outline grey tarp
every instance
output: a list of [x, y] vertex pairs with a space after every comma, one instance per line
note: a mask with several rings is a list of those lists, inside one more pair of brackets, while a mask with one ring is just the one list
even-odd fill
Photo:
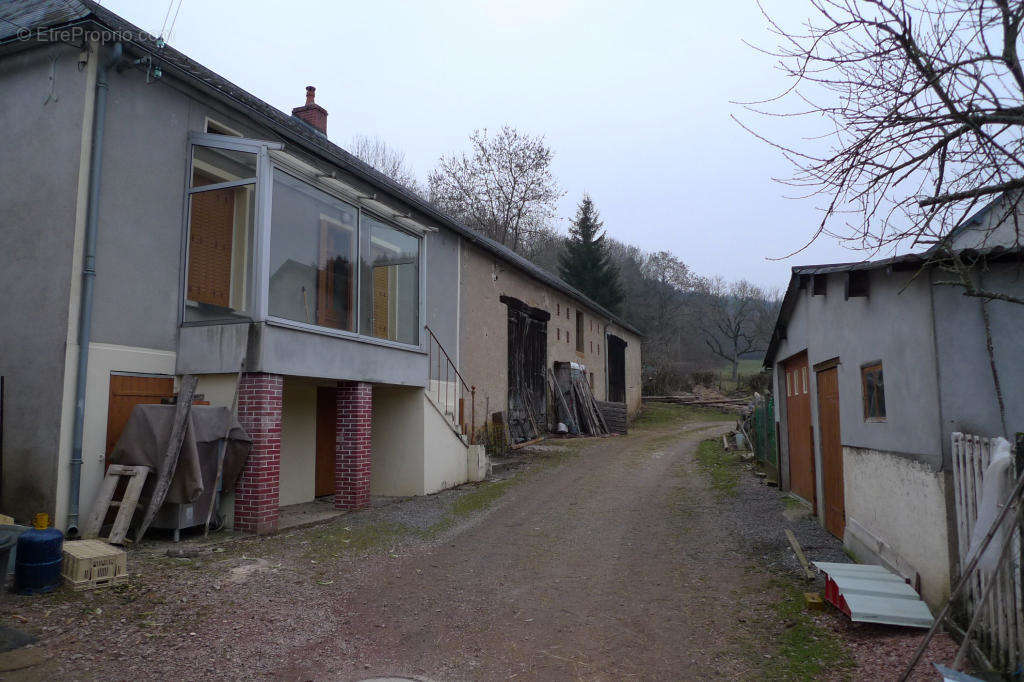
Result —
[[[204, 481], [211, 482], [215, 479], [217, 446], [230, 425], [223, 470], [223, 488], [225, 492], [231, 492], [251, 449], [251, 439], [234, 417], [229, 408], [194, 405], [190, 411], [190, 419], [170, 488], [165, 501], [169, 503], [188, 503], [197, 500], [204, 490]], [[149, 466], [156, 472], [165, 455], [173, 424], [176, 405], [136, 405], [109, 459], [110, 463]], [[157, 477], [152, 474], [147, 481], [144, 493], [147, 497]]]

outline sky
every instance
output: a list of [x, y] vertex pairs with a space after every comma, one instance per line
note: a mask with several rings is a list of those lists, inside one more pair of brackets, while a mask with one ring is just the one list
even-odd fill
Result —
[[[794, 197], [793, 190], [772, 179], [788, 177], [793, 170], [779, 152], [740, 128], [732, 115], [780, 142], [798, 146], [808, 133], [807, 120], [759, 118], [736, 103], [774, 96], [789, 84], [770, 58], [745, 43], [769, 47], [776, 45], [754, 0], [725, 3], [555, 0], [462, 0], [339, 2], [324, 0], [182, 0], [167, 43], [285, 112], [304, 103], [305, 85], [317, 86], [317, 102], [327, 109], [330, 139], [346, 148], [354, 135], [378, 136], [402, 152], [423, 181], [441, 155], [465, 149], [472, 130], [507, 125], [544, 137], [554, 152], [553, 171], [563, 191], [558, 229], [565, 231], [583, 192], [591, 194], [610, 236], [649, 251], [671, 250], [699, 274], [749, 280], [762, 286], [785, 289], [792, 265], [857, 260], [869, 257], [826, 237], [790, 259], [784, 257], [805, 245], [820, 220], [816, 200]], [[176, 8], [179, 0], [103, 0], [103, 5], [156, 36], [164, 24], [169, 2]], [[766, 0], [765, 8], [786, 25], [796, 26], [811, 13], [805, 0]]]

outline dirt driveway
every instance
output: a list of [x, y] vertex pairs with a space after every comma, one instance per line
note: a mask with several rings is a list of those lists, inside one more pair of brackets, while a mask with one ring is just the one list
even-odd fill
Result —
[[[131, 584], [93, 593], [60, 592], [40, 598], [8, 597], [0, 611], [6, 621], [36, 636], [47, 660], [14, 675], [31, 679], [361, 679], [382, 676], [440, 679], [762, 679], [786, 676], [785, 637], [796, 629], [777, 610], [786, 585], [771, 577], [720, 521], [721, 505], [694, 457], [699, 442], [726, 431], [729, 423], [696, 421], [654, 422], [626, 437], [574, 442], [568, 451], [540, 451], [530, 465], [479, 486], [346, 516], [329, 524], [266, 538], [242, 538], [205, 548], [197, 558], [167, 559], [160, 547], [133, 552]], [[819, 656], [813, 645], [799, 655]]]

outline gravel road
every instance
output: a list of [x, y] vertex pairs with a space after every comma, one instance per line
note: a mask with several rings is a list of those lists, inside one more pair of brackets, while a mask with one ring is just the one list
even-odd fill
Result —
[[567, 451], [548, 447], [513, 463], [486, 484], [380, 506], [321, 525], [268, 538], [240, 537], [196, 548], [199, 556], [178, 559], [164, 556], [166, 545], [152, 543], [131, 553], [129, 585], [90, 593], [59, 592], [36, 598], [9, 596], [0, 606], [2, 619], [36, 636], [46, 662], [11, 674], [11, 679], [227, 679], [356, 680], [389, 676], [433, 679], [764, 679], [788, 625], [778, 619], [779, 582], [761, 563], [762, 547], [730, 519], [727, 506], [712, 493], [694, 458], [697, 443], [725, 432], [729, 424], [693, 422], [650, 425], [625, 437], [572, 441]]

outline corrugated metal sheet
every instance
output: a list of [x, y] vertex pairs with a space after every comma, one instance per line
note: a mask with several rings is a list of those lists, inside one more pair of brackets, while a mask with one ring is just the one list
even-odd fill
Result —
[[0, 5], [0, 41], [13, 36], [26, 29], [58, 26], [87, 16], [91, 11], [85, 5], [75, 0], [4, 0]]
[[826, 600], [849, 615], [852, 621], [889, 624], [911, 627], [930, 628], [934, 621], [932, 614], [915, 590], [896, 574], [881, 566], [822, 562], [814, 562], [814, 566], [826, 576]]

